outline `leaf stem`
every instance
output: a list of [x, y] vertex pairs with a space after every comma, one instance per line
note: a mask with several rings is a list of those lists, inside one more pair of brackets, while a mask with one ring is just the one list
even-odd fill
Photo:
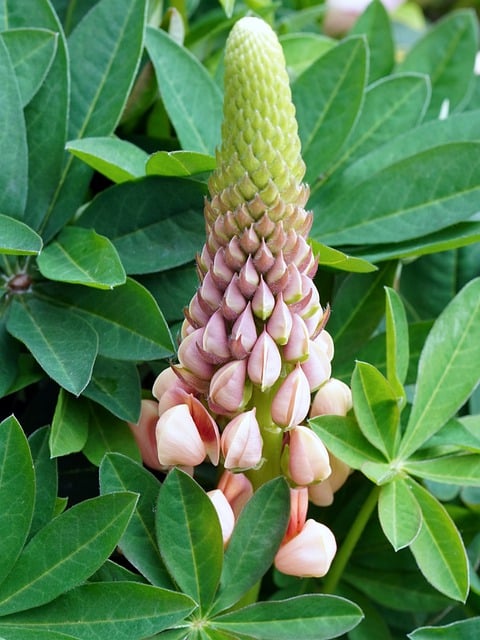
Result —
[[367, 497], [356, 517], [345, 539], [333, 562], [325, 580], [323, 590], [326, 593], [334, 593], [336, 589], [348, 562], [377, 504], [380, 488], [379, 486], [374, 486], [370, 493]]

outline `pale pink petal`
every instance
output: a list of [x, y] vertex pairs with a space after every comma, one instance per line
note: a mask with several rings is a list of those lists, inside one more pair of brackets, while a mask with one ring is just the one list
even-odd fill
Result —
[[256, 409], [254, 408], [235, 417], [227, 424], [221, 435], [221, 446], [224, 457], [224, 465], [226, 469], [233, 469], [244, 470], [254, 468], [258, 466], [262, 459], [262, 451], [263, 443], [258, 423], [255, 415]]
[[233, 473], [227, 470], [225, 470], [218, 483], [218, 487], [225, 495], [234, 512], [235, 518], [238, 518], [243, 508], [246, 504], [253, 494], [253, 487], [250, 481], [244, 473]]
[[155, 431], [158, 418], [158, 405], [156, 401], [144, 399], [141, 403], [141, 410], [139, 419], [137, 424], [128, 423], [139, 448], [142, 459], [146, 465], [154, 469], [162, 469], [158, 459]]
[[221, 528], [224, 547], [226, 546], [233, 532], [235, 521], [235, 517], [232, 509], [227, 499], [221, 490], [216, 489], [206, 492], [216, 510], [219, 520]]
[[274, 309], [267, 323], [267, 330], [269, 334], [279, 345], [283, 345], [287, 343], [292, 327], [293, 322], [292, 315], [286, 303], [284, 302], [282, 292], [277, 295]]
[[220, 436], [218, 427], [215, 421], [201, 402], [191, 395], [185, 401], [189, 408], [190, 413], [203, 443], [208, 457], [214, 465], [218, 464], [220, 452]]
[[322, 346], [315, 341], [310, 341], [309, 346], [309, 352], [308, 359], [301, 364], [303, 372], [304, 372], [308, 380], [311, 392], [315, 391], [329, 379], [331, 374], [331, 362]]
[[299, 364], [297, 364], [293, 371], [284, 379], [273, 400], [271, 412], [274, 422], [279, 425], [285, 427], [292, 427], [301, 423], [305, 418], [308, 412], [310, 404], [310, 390], [308, 381]]
[[187, 404], [182, 404], [168, 409], [158, 420], [156, 427], [156, 435], [158, 458], [161, 465], [166, 467], [175, 466], [195, 466], [203, 462], [207, 454], [206, 448], [200, 436]]
[[234, 414], [242, 410], [251, 395], [251, 391], [246, 384], [247, 365], [246, 360], [235, 360], [224, 365], [213, 375], [209, 389], [209, 404], [216, 413]]
[[288, 341], [283, 350], [283, 356], [286, 362], [302, 362], [308, 359], [310, 342], [308, 330], [303, 320], [298, 314], [294, 313], [292, 316], [292, 327]]
[[304, 486], [324, 480], [330, 475], [331, 471], [328, 452], [325, 446], [319, 437], [308, 427], [300, 425], [290, 430], [289, 455], [289, 476], [296, 485]]
[[331, 378], [318, 390], [314, 397], [310, 413], [310, 417], [314, 417], [322, 415], [336, 415], [345, 416], [352, 407], [352, 400], [351, 391], [348, 385], [337, 379]]
[[269, 334], [264, 330], [258, 338], [249, 356], [247, 369], [250, 380], [255, 384], [259, 385], [262, 391], [263, 391], [273, 386], [280, 376], [282, 365], [282, 359], [278, 348], [276, 344]]
[[301, 577], [323, 577], [328, 571], [336, 552], [336, 542], [333, 533], [324, 525], [310, 518], [305, 524], [301, 532], [281, 546], [275, 557], [274, 566], [280, 571], [286, 574]]

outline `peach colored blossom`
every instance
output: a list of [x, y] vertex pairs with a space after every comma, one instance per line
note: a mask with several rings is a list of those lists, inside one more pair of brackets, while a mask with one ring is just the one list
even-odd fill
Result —
[[263, 444], [259, 426], [256, 417], [256, 410], [254, 407], [252, 410], [242, 413], [231, 420], [224, 429], [221, 436], [221, 446], [224, 457], [224, 465], [226, 469], [235, 469], [244, 470], [257, 467], [260, 463], [262, 459], [262, 448]]
[[337, 549], [335, 537], [328, 527], [312, 519], [308, 519], [299, 533], [281, 546], [275, 557], [274, 563], [276, 568], [285, 574], [302, 577], [323, 577], [328, 571]]
[[222, 491], [218, 489], [215, 489], [208, 492], [207, 493], [217, 513], [221, 528], [224, 547], [227, 545], [234, 529], [235, 519], [233, 511], [226, 497]]

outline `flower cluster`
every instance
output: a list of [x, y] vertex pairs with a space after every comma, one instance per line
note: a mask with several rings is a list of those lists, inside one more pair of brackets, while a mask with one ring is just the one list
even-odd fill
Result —
[[329, 454], [319, 437], [306, 425], [307, 418], [325, 413], [345, 415], [351, 407], [350, 389], [343, 383], [330, 377], [334, 343], [325, 329], [329, 311], [323, 307], [313, 279], [318, 264], [307, 241], [313, 214], [305, 209], [309, 189], [302, 181], [305, 171], [283, 52], [274, 31], [261, 19], [249, 17], [238, 20], [227, 40], [225, 59], [225, 100], [221, 147], [217, 153], [217, 167], [209, 179], [210, 198], [205, 201], [206, 241], [197, 263], [200, 285], [185, 312], [177, 363], [159, 374], [152, 391], [158, 402], [145, 401], [139, 425], [132, 427], [146, 464], [163, 471], [177, 465], [190, 471], [206, 460], [223, 468], [218, 488], [209, 494], [220, 516], [225, 543], [231, 534], [236, 517], [253, 490], [268, 479], [284, 474], [290, 483], [292, 508], [289, 528], [275, 561], [279, 570], [296, 575], [325, 575], [336, 551], [334, 535], [323, 525], [306, 519], [308, 499], [319, 505], [329, 504], [350, 470]]

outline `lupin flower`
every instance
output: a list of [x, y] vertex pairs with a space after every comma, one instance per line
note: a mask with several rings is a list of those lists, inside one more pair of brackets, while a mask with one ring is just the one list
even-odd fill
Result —
[[[339, 35], [349, 30], [359, 16], [367, 7], [372, 0], [326, 0], [325, 6], [326, 10], [324, 21], [324, 29], [327, 34], [332, 35]], [[382, 3], [389, 12], [393, 11], [405, 2], [405, 0], [382, 0]]]

